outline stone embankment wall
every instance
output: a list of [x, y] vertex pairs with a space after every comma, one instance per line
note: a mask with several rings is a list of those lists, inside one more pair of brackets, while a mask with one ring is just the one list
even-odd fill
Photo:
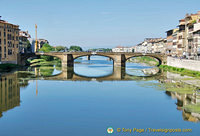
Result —
[[167, 57], [167, 65], [170, 66], [181, 68], [183, 68], [195, 71], [200, 71], [200, 61], [194, 60], [179, 59], [177, 58]]

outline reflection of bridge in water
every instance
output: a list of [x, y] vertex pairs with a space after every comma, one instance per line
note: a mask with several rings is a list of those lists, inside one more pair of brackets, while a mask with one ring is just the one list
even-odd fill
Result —
[[[151, 70], [155, 71], [155, 69], [156, 69], [157, 73], [156, 71], [155, 75], [140, 76], [136, 76], [128, 74], [124, 71], [126, 70], [118, 67], [114, 67], [112, 73], [108, 75], [95, 77], [92, 77], [80, 75], [74, 72], [73, 69], [69, 68], [62, 68], [62, 72], [59, 74], [51, 76], [45, 76], [47, 77], [41, 76], [36, 75], [36, 77], [31, 79], [35, 80], [34, 79], [48, 80], [52, 80], [73, 81], [118, 81], [139, 80], [157, 80], [161, 78], [162, 77], [162, 73], [160, 73], [158, 68], [156, 68], [149, 69], [151, 72]], [[146, 70], [142, 72], [146, 72], [147, 70]]]

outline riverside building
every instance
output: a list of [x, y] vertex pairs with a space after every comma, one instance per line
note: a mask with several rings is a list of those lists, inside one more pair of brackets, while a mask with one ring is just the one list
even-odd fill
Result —
[[0, 18], [0, 63], [12, 63], [17, 64], [17, 57], [19, 50], [19, 26], [14, 24], [8, 23], [7, 21], [3, 20], [1, 20], [1, 15]]

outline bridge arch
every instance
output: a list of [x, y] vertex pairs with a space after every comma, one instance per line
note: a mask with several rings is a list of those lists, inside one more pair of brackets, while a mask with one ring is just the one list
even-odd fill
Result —
[[144, 54], [140, 54], [136, 55], [130, 55], [126, 56], [126, 61], [131, 58], [136, 57], [144, 57], [145, 56], [157, 59], [159, 63], [157, 66], [160, 66], [163, 62], [163, 58], [160, 57], [156, 55], [154, 55], [146, 54], [148, 55]]
[[106, 55], [98, 54], [88, 54], [84, 55], [74, 55], [73, 58], [75, 60], [78, 58], [88, 56], [100, 56], [109, 58], [113, 60], [114, 62], [114, 58], [110, 56]]
[[17, 64], [22, 65], [26, 65], [27, 58], [28, 59], [32, 57], [49, 56], [54, 57], [55, 57], [61, 60], [62, 62], [63, 57], [62, 59], [62, 55], [58, 54], [46, 53], [29, 53], [25, 54], [18, 54], [17, 63]]

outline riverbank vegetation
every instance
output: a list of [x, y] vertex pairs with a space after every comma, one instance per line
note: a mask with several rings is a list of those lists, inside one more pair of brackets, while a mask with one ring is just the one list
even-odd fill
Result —
[[160, 65], [159, 69], [160, 68], [164, 70], [164, 71], [168, 71], [178, 73], [182, 75], [193, 76], [191, 77], [196, 77], [200, 78], [200, 72], [196, 71], [189, 70], [184, 68], [178, 68], [170, 66], [164, 65]]
[[199, 88], [193, 85], [190, 85], [183, 82], [178, 81], [176, 82], [161, 81], [162, 83], [159, 82], [159, 83], [152, 82], [144, 83], [140, 86], [150, 88], [156, 88], [156, 90], [165, 91], [172, 92], [176, 92], [180, 94], [193, 94], [194, 92], [194, 90], [198, 90]]
[[39, 66], [37, 65], [49, 66], [54, 65], [61, 66], [61, 61], [59, 59], [55, 58], [55, 59], [51, 61], [47, 61], [44, 59], [38, 59], [30, 60], [29, 62], [31, 67], [32, 66]]
[[[42, 52], [46, 52], [45, 53], [53, 51], [55, 51], [55, 50], [52, 46], [48, 44], [44, 44], [40, 50], [38, 51]], [[52, 61], [54, 57], [52, 56], [40, 56], [40, 58], [45, 60], [48, 61]]]
[[[39, 56], [41, 57], [36, 59], [30, 60], [28, 60], [28, 61], [31, 66], [44, 65], [51, 65], [56, 64], [58, 67], [58, 65], [61, 66], [61, 60], [58, 58], [51, 56]], [[47, 53], [50, 52], [64, 52], [68, 50], [69, 51], [83, 51], [83, 49], [79, 46], [70, 46], [69, 50], [67, 47], [63, 46], [59, 45], [61, 46], [58, 46], [54, 47], [48, 44], [44, 44], [40, 50], [38, 51], [41, 52]]]
[[141, 56], [143, 57], [137, 57], [131, 58], [127, 61], [129, 62], [138, 63], [142, 63], [146, 64], [150, 66], [157, 66], [159, 63], [159, 61], [154, 58], [146, 56]]
[[[59, 64], [61, 64], [60, 59], [57, 58], [52, 56], [39, 56], [41, 57], [36, 59], [30, 60], [28, 60], [29, 64], [32, 66], [43, 65], [47, 66], [57, 64], [61, 65]], [[38, 51], [42, 52], [46, 52], [45, 53], [53, 51], [57, 50], [55, 51], [61, 51], [65, 49], [65, 47], [63, 46], [59, 46], [54, 48], [54, 47], [48, 44], [44, 44], [43, 47]]]

